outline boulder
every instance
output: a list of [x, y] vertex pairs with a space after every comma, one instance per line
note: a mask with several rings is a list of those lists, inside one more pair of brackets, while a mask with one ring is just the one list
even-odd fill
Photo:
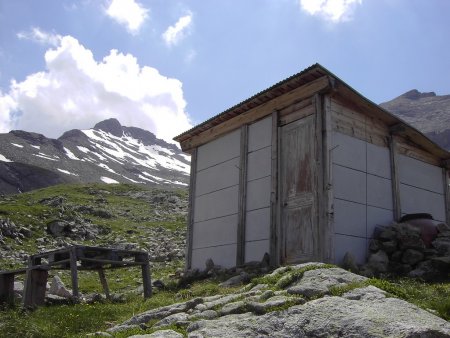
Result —
[[52, 294], [60, 297], [67, 298], [71, 298], [72, 296], [72, 292], [66, 288], [59, 276], [54, 276], [52, 280], [50, 288], [48, 291], [49, 294]]
[[402, 262], [406, 264], [413, 265], [414, 265], [418, 263], [423, 260], [424, 256], [425, 255], [421, 252], [417, 250], [412, 249], [408, 249], [404, 251], [402, 257]]
[[183, 335], [175, 331], [171, 330], [159, 330], [150, 334], [136, 335], [130, 336], [127, 338], [183, 338]]
[[388, 255], [382, 250], [379, 250], [378, 252], [370, 254], [368, 261], [368, 263], [369, 267], [373, 269], [376, 272], [386, 272], [388, 271], [389, 259]]

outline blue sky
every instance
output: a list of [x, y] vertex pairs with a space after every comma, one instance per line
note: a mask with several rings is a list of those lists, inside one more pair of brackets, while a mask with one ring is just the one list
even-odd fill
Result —
[[0, 0], [0, 132], [19, 129], [38, 132], [50, 137], [58, 137], [65, 131], [74, 128], [89, 128], [105, 118], [116, 117], [125, 125], [149, 129], [166, 140], [316, 62], [320, 63], [368, 98], [378, 103], [391, 99], [413, 88], [423, 91], [434, 91], [438, 94], [450, 94], [450, 0], [212, 0], [208, 1], [146, 0]]

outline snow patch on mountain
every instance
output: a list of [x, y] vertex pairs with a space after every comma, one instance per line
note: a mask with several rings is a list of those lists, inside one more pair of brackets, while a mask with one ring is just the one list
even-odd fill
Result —
[[4, 155], [0, 154], [0, 161], [5, 162], [14, 162], [10, 160], [5, 157]]
[[63, 169], [57, 168], [58, 171], [68, 175], [79, 176], [79, 175]]
[[65, 146], [64, 149], [66, 153], [66, 154], [70, 159], [75, 160], [81, 160], [76, 156], [75, 155], [75, 154], [67, 148]]
[[118, 184], [119, 182], [113, 179], [108, 177], [103, 176], [100, 178], [104, 183], [111, 184]]
[[23, 148], [24, 146], [19, 144], [13, 143], [11, 143], [12, 145], [19, 148]]

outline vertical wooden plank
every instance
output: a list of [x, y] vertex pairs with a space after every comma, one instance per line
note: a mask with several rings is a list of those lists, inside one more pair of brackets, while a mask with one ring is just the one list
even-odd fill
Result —
[[5, 304], [5, 303], [11, 305], [14, 303], [14, 273], [3, 273], [5, 274], [0, 274], [0, 305]]
[[278, 111], [272, 111], [272, 124], [271, 147], [271, 186], [270, 209], [270, 262], [271, 267], [279, 266], [280, 262], [280, 231], [281, 220], [280, 216], [279, 193], [280, 186], [279, 185], [279, 152], [280, 148], [279, 139], [279, 129], [278, 125], [279, 113]]
[[317, 163], [316, 178], [315, 176], [317, 190], [316, 201], [316, 207], [315, 209], [316, 213], [317, 225], [319, 229], [317, 242], [318, 246], [315, 250], [315, 256], [322, 261], [324, 260], [324, 248], [326, 240], [326, 235], [323, 230], [326, 228], [327, 221], [326, 216], [326, 206], [324, 186], [325, 176], [324, 160], [325, 156], [324, 141], [324, 123], [323, 119], [324, 115], [323, 102], [323, 96], [319, 94], [315, 94], [313, 100], [315, 106], [316, 126], [315, 134], [316, 150], [316, 159]]
[[395, 137], [392, 133], [389, 137], [390, 160], [391, 170], [391, 175], [392, 189], [394, 220], [399, 221], [401, 217], [401, 207], [400, 190], [400, 186], [398, 170], [398, 162], [397, 141]]
[[31, 268], [33, 264], [33, 259], [31, 255], [28, 259], [28, 266], [25, 277], [24, 287], [22, 303], [24, 308], [27, 308], [32, 306], [32, 298], [31, 300], [32, 294], [32, 285]]
[[450, 225], [450, 179], [449, 174], [450, 176], [450, 170], [448, 167], [448, 162], [443, 169], [444, 180], [443, 178], [444, 184], [444, 188], [446, 212], [446, 223]]
[[246, 213], [246, 203], [247, 181], [247, 170], [248, 148], [248, 125], [241, 126], [240, 149], [240, 164], [239, 189], [238, 212], [237, 242], [237, 246], [236, 263], [237, 266], [241, 265], [245, 263], [245, 235]]
[[144, 263], [141, 266], [144, 293], [144, 298], [148, 298], [152, 296], [151, 274], [150, 269], [149, 258], [148, 253], [144, 253], [146, 254], [142, 254], [137, 257], [137, 261]]
[[29, 269], [27, 270], [23, 301], [23, 306], [26, 308], [32, 308], [41, 305], [45, 304], [45, 297], [46, 287], [48, 275], [48, 271], [43, 269], [32, 269], [29, 265]]
[[324, 214], [324, 227], [322, 232], [324, 236], [323, 240], [321, 241], [323, 245], [322, 257], [325, 262], [334, 262], [334, 243], [333, 239], [334, 231], [334, 212], [332, 174], [332, 129], [331, 106], [331, 99], [329, 95], [325, 95], [323, 99], [322, 118], [322, 135], [323, 157], [323, 187], [324, 189], [323, 202], [321, 206]]
[[197, 154], [198, 148], [193, 148], [191, 155], [190, 180], [189, 189], [189, 204], [188, 211], [186, 239], [185, 264], [185, 270], [191, 269], [192, 263], [193, 239], [194, 233], [193, 234], [194, 226], [194, 219], [195, 197], [196, 176], [197, 168]]
[[77, 258], [77, 256], [76, 247], [74, 247], [70, 249], [70, 266], [71, 274], [72, 292], [72, 296], [75, 298], [79, 298], [78, 281]]
[[102, 268], [98, 269], [99, 278], [104, 292], [106, 297], [106, 299], [111, 300], [110, 292], [104, 270], [105, 269]]

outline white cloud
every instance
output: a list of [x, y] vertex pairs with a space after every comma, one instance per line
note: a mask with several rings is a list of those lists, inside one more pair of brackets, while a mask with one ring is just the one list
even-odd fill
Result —
[[346, 21], [350, 20], [354, 10], [355, 6], [362, 3], [362, 0], [300, 0], [300, 4], [302, 9], [311, 15], [315, 15], [320, 16], [330, 21], [337, 23], [337, 22]]
[[126, 26], [127, 29], [130, 33], [135, 34], [137, 33], [144, 22], [148, 17], [148, 10], [139, 3], [134, 0], [111, 0], [110, 4], [106, 10], [106, 14], [113, 19], [119, 23]]
[[192, 126], [185, 111], [186, 103], [183, 96], [182, 84], [179, 80], [162, 76], [157, 69], [146, 66], [140, 66], [134, 56], [113, 50], [99, 62], [95, 60], [92, 53], [71, 36], [63, 36], [57, 48], [49, 49], [45, 54], [46, 70], [29, 75], [23, 82], [12, 81], [8, 93], [0, 93], [0, 130], [4, 132], [13, 128], [38, 132], [50, 137], [58, 137], [65, 131], [75, 128], [82, 129], [90, 128], [96, 123], [107, 118], [116, 117], [123, 125], [140, 127], [152, 131], [159, 137], [169, 141], [176, 135]]
[[178, 44], [179, 41], [186, 36], [188, 30], [192, 23], [192, 13], [188, 13], [187, 15], [180, 17], [178, 21], [173, 26], [169, 26], [166, 31], [162, 35], [162, 37], [168, 46], [174, 45]]
[[57, 46], [61, 40], [61, 36], [53, 33], [49, 33], [44, 31], [37, 27], [33, 27], [29, 32], [21, 32], [17, 33], [17, 37], [20, 39], [30, 40], [38, 43], [44, 45], [48, 45]]

